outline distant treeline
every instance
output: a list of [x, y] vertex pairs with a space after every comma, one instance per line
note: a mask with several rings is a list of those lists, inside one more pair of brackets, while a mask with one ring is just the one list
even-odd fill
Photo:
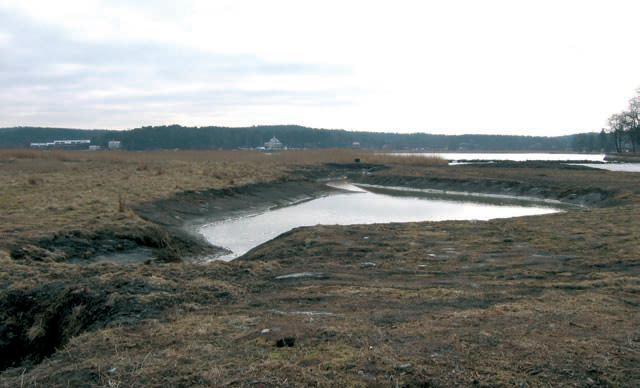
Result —
[[134, 150], [184, 149], [226, 149], [253, 148], [261, 146], [274, 135], [289, 148], [318, 148], [351, 147], [357, 142], [361, 148], [372, 149], [442, 151], [569, 151], [586, 152], [615, 151], [616, 145], [614, 136], [611, 132], [591, 133], [554, 137], [491, 135], [439, 135], [419, 133], [407, 134], [318, 129], [292, 125], [260, 126], [232, 128], [226, 127], [185, 127], [177, 125], [146, 127], [123, 131], [101, 130], [83, 130], [59, 128], [19, 127], [0, 129], [0, 148], [17, 148], [28, 147], [33, 142], [50, 142], [55, 140], [88, 139], [95, 145], [105, 146], [109, 140], [121, 140], [123, 149]]
[[96, 143], [103, 143], [109, 136], [108, 134], [116, 131], [98, 130], [85, 130], [61, 128], [25, 127], [14, 127], [12, 128], [0, 128], [0, 148], [25, 148], [30, 146], [30, 143], [47, 142], [52, 142], [56, 140], [88, 139]]

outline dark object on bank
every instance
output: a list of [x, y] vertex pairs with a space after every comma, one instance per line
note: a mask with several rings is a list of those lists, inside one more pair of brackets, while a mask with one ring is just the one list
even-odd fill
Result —
[[360, 161], [360, 158], [355, 158], [354, 161], [356, 163], [360, 163], [361, 159]]
[[278, 348], [287, 347], [293, 347], [295, 344], [295, 338], [291, 337], [286, 337], [279, 339], [276, 341], [276, 345]]

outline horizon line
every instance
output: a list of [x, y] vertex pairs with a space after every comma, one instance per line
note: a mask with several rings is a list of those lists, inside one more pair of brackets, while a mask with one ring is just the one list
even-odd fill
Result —
[[[439, 136], [503, 136], [536, 137], [546, 138], [555, 137], [562, 137], [590, 133], [598, 133], [602, 130], [587, 130], [560, 135], [544, 135], [489, 133], [472, 133], [474, 132], [451, 134], [420, 131], [400, 132], [395, 132], [391, 130], [381, 130], [383, 131], [336, 128], [328, 128], [314, 127], [297, 124], [258, 124], [242, 126], [209, 125], [199, 126], [190, 126], [174, 123], [170, 124], [144, 125], [134, 127], [118, 129], [110, 128], [85, 128], [56, 126], [24, 125], [0, 127], [1, 130], [20, 128], [60, 129], [78, 130], [87, 131], [115, 131], [119, 132], [130, 131], [137, 129], [159, 127], [167, 127], [176, 126], [186, 128], [212, 128], [245, 129], [259, 127], [298, 127], [317, 130], [335, 131], [358, 132], [387, 134], [408, 135], [414, 135], [419, 134]], [[439, 129], [438, 131], [456, 131], [456, 129]], [[536, 131], [542, 129], [532, 129]]]

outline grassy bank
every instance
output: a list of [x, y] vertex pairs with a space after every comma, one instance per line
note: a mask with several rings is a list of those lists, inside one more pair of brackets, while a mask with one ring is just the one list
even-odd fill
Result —
[[[2, 236], [16, 241], [69, 228], [95, 230], [130, 222], [155, 228], [133, 211], [137, 205], [168, 198], [190, 190], [222, 189], [249, 183], [349, 174], [371, 182], [424, 187], [439, 185], [567, 199], [589, 198], [589, 206], [549, 216], [477, 222], [447, 222], [299, 228], [255, 249], [239, 261], [198, 265], [185, 262], [122, 265], [115, 263], [71, 264], [61, 261], [10, 258], [10, 249], [0, 250], [0, 343], [3, 347], [0, 384], [4, 386], [220, 386], [291, 386], [310, 385], [403, 386], [500, 385], [533, 386], [637, 386], [640, 381], [640, 260], [636, 252], [640, 235], [640, 175], [585, 169], [566, 169], [551, 163], [525, 169], [510, 165], [446, 167], [439, 162], [421, 165], [386, 159], [387, 169], [372, 169], [364, 178], [360, 167], [343, 167], [359, 156], [362, 163], [374, 163], [377, 156], [348, 151], [344, 153], [289, 153], [278, 155], [231, 153], [72, 154], [67, 158], [5, 156], [2, 160], [3, 188]], [[39, 203], [60, 209], [70, 201], [75, 206], [65, 220]], [[102, 193], [89, 188], [100, 182], [112, 188], [100, 203]], [[42, 231], [38, 227], [38, 217], [27, 211], [27, 207], [41, 206]], [[118, 192], [126, 194], [126, 211], [120, 212]], [[29, 178], [43, 180], [33, 186]]]
[[[0, 251], [8, 252], [16, 248], [20, 251], [11, 255], [36, 257], [42, 260], [64, 261], [74, 255], [89, 256], [97, 253], [88, 248], [80, 252], [65, 248], [69, 240], [86, 240], [85, 246], [92, 244], [92, 236], [98, 236], [98, 240], [108, 240], [102, 246], [110, 244], [115, 240], [125, 248], [138, 245], [146, 239], [148, 248], [163, 248], [167, 245], [189, 245], [184, 241], [171, 241], [171, 237], [143, 219], [132, 209], [139, 205], [168, 198], [178, 193], [222, 189], [276, 181], [290, 177], [294, 171], [327, 163], [351, 163], [358, 158], [364, 163], [393, 162], [393, 157], [362, 151], [340, 150], [306, 151], [290, 151], [273, 154], [245, 151], [169, 151], [147, 152], [106, 152], [5, 150], [0, 153]], [[438, 159], [426, 159], [419, 161], [408, 158], [399, 161], [406, 163], [428, 165], [447, 163]], [[53, 249], [41, 249], [49, 244]], [[132, 242], [125, 236], [134, 236]]]

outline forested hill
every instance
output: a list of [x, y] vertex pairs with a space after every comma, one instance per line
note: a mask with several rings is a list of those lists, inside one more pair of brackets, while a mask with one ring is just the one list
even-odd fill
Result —
[[116, 131], [98, 130], [87, 130], [63, 128], [24, 127], [14, 127], [12, 128], [0, 128], [0, 148], [22, 148], [29, 147], [30, 143], [35, 142], [51, 142], [55, 140], [88, 139], [98, 142], [103, 142], [108, 134]]
[[460, 135], [406, 134], [317, 129], [291, 125], [243, 127], [234, 128], [224, 127], [185, 127], [174, 125], [168, 126], [145, 127], [122, 131], [96, 130], [83, 130], [59, 128], [19, 127], [0, 129], [0, 148], [17, 148], [28, 147], [31, 142], [50, 142], [55, 140], [88, 139], [94, 144], [104, 146], [110, 140], [121, 140], [123, 148], [131, 150], [182, 149], [226, 149], [249, 148], [261, 146], [274, 135], [289, 148], [318, 148], [351, 147], [354, 142], [359, 142], [361, 147], [373, 149], [454, 151], [461, 150], [492, 151], [598, 151], [609, 148], [609, 136], [594, 133], [555, 137], [513, 136], [491, 135]]

